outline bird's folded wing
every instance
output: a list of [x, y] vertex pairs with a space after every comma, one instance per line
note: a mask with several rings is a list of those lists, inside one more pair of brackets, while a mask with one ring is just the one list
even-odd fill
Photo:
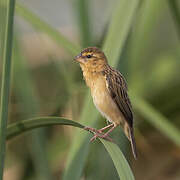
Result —
[[106, 76], [106, 84], [110, 94], [112, 98], [117, 105], [120, 111], [121, 111], [129, 125], [131, 128], [133, 125], [133, 116], [131, 108], [131, 104], [127, 93], [127, 87], [126, 82], [121, 73], [113, 69], [110, 70], [113, 72], [110, 72], [106, 73], [105, 78]]

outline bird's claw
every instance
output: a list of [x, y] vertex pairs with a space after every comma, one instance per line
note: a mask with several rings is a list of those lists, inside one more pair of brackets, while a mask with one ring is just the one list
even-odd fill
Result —
[[101, 130], [98, 130], [94, 128], [89, 127], [85, 127], [84, 129], [94, 134], [94, 136], [89, 140], [92, 142], [98, 138], [101, 138], [111, 142], [113, 142], [113, 141], [109, 136], [108, 138], [108, 134], [104, 134]]
[[95, 139], [96, 141], [96, 138], [101, 138], [111, 142], [113, 142], [113, 141], [110, 137], [109, 138], [107, 134], [98, 134], [96, 133], [90, 140], [92, 143]]

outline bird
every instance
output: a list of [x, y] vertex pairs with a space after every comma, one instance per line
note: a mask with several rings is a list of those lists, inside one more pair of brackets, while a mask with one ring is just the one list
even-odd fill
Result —
[[[135, 140], [133, 128], [133, 116], [132, 107], [127, 91], [127, 84], [122, 74], [117, 70], [113, 68], [109, 65], [106, 57], [104, 53], [99, 48], [95, 47], [88, 47], [81, 51], [82, 52], [73, 59], [80, 64], [86, 84], [90, 89], [94, 104], [103, 117], [105, 117], [110, 124], [98, 130], [94, 128], [88, 127], [84, 128], [89, 131], [94, 133], [94, 135], [91, 139], [93, 142], [97, 137], [112, 141], [109, 137], [109, 133], [113, 131], [116, 127], [121, 126], [125, 134], [129, 140], [131, 145], [133, 155], [136, 160], [137, 158], [137, 153]], [[108, 131], [104, 133], [106, 129], [110, 129]]]

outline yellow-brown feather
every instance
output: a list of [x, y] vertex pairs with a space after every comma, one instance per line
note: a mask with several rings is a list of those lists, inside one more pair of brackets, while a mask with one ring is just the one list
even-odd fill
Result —
[[93, 98], [93, 101], [97, 108], [104, 117], [108, 119], [107, 120], [117, 125], [121, 124], [122, 125], [123, 125], [125, 121], [123, 116], [121, 112], [119, 110], [117, 106], [111, 97], [107, 88], [105, 76], [100, 72], [102, 72], [102, 68], [99, 72], [95, 71], [91, 68], [83, 67], [83, 75], [85, 79], [86, 83], [90, 88], [91, 90], [91, 94]]

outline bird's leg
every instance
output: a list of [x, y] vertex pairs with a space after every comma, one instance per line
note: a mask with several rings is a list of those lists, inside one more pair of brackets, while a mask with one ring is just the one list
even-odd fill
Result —
[[97, 129], [89, 127], [84, 127], [84, 129], [92, 133], [99, 133]]
[[[100, 131], [94, 128], [91, 128], [91, 127], [86, 127], [84, 129], [94, 134], [93, 138], [92, 137], [90, 141], [92, 142], [93, 140], [95, 140], [97, 137], [100, 137], [103, 136], [104, 134], [102, 134], [102, 132], [99, 132]], [[112, 139], [108, 137], [104, 137], [104, 139], [108, 140], [108, 141], [112, 141]], [[112, 126], [112, 125], [111, 125]], [[110, 126], [109, 127], [110, 127]], [[107, 128], [108, 128], [108, 127]], [[102, 128], [103, 129], [103, 128]], [[94, 138], [94, 139], [93, 139]]]
[[[113, 124], [108, 125], [108, 127], [106, 126], [107, 127], [103, 127], [106, 129], [109, 127], [114, 126], [112, 128], [108, 130], [105, 134], [101, 134], [97, 133], [92, 137], [90, 141], [92, 142], [93, 141], [98, 137], [101, 138], [111, 141], [112, 141], [112, 139], [108, 137], [109, 133], [113, 131], [113, 128], [114, 130], [117, 126], [118, 125], [111, 123]], [[103, 128], [101, 129], [105, 130]]]
[[106, 132], [106, 133], [102, 135], [102, 138], [106, 138], [110, 135], [108, 134], [113, 131], [117, 126], [116, 124], [113, 124], [113, 127]]
[[113, 126], [115, 124], [112, 123], [98, 130], [94, 128], [88, 127], [84, 127], [85, 130], [89, 131], [89, 132], [102, 134], [104, 130], [106, 130], [108, 128]]
[[108, 125], [98, 130], [96, 130], [100, 133], [101, 133], [108, 128], [114, 126], [114, 124], [112, 123]]

